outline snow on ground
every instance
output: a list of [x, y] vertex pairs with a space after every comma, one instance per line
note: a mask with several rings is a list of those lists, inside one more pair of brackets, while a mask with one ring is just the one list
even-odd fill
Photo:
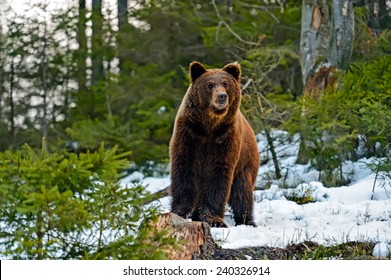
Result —
[[[224, 248], [237, 248], [249, 246], [265, 246], [284, 247], [290, 244], [305, 241], [312, 241], [326, 245], [332, 245], [350, 241], [371, 241], [377, 243], [373, 252], [373, 256], [386, 257], [391, 253], [391, 186], [380, 186], [378, 180], [372, 194], [375, 176], [366, 165], [373, 159], [366, 159], [355, 163], [347, 162], [343, 169], [352, 182], [347, 186], [331, 188], [326, 188], [317, 180], [319, 175], [317, 171], [312, 169], [307, 165], [295, 165], [296, 157], [299, 145], [298, 138], [287, 139], [287, 133], [280, 131], [274, 131], [273, 135], [283, 173], [285, 179], [282, 186], [281, 181], [273, 181], [271, 174], [275, 171], [271, 159], [260, 168], [257, 185], [259, 189], [254, 192], [254, 217], [258, 227], [240, 226], [234, 226], [231, 213], [227, 210], [226, 215], [226, 221], [230, 228], [212, 228], [212, 234], [215, 240]], [[170, 184], [170, 177], [144, 177], [142, 173], [136, 172], [121, 180], [121, 184], [126, 185], [132, 182], [139, 181], [151, 192], [155, 192], [164, 188]], [[308, 193], [316, 202], [301, 205], [286, 199], [285, 195], [294, 193], [299, 194]], [[155, 202], [162, 212], [170, 211], [170, 198], [166, 197]], [[258, 147], [262, 156], [267, 145], [263, 136], [258, 134]], [[270, 183], [270, 187], [262, 189], [266, 181]]]

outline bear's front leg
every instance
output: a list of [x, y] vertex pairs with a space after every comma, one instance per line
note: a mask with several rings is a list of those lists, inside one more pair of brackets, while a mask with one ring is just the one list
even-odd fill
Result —
[[172, 198], [171, 207], [171, 211], [184, 218], [192, 212], [196, 199], [197, 191], [194, 185], [193, 163], [194, 153], [194, 143], [184, 130], [181, 132], [182, 137], [173, 137], [170, 144], [171, 168], [170, 172], [171, 180], [170, 191]]
[[209, 151], [202, 176], [200, 190], [201, 188], [200, 197], [197, 206], [192, 215], [192, 219], [203, 221], [214, 227], [228, 227], [224, 222], [225, 205], [226, 206], [230, 194], [234, 171], [237, 162], [238, 154], [238, 149], [234, 150], [230, 149], [232, 147], [231, 143], [222, 143], [220, 144], [215, 144]]
[[229, 203], [231, 207], [233, 212], [236, 225], [240, 225], [244, 224], [256, 227], [253, 216], [253, 200], [254, 202], [253, 193], [253, 187], [255, 183], [256, 177], [256, 173], [254, 172], [244, 170], [235, 174], [235, 177], [231, 189], [231, 194], [229, 199]]

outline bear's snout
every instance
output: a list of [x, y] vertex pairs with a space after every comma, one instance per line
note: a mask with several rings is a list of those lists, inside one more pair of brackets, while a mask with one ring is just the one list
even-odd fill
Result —
[[219, 103], [225, 103], [227, 99], [227, 95], [224, 91], [223, 93], [219, 93], [217, 97]]
[[226, 109], [228, 105], [228, 101], [229, 97], [227, 93], [223, 91], [215, 91], [213, 95], [213, 101], [212, 103], [214, 108], [218, 110], [222, 110]]

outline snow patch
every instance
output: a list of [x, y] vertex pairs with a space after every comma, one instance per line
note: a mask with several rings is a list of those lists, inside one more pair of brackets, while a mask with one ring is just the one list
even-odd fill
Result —
[[[237, 248], [251, 246], [264, 246], [285, 247], [290, 244], [306, 241], [312, 241], [325, 245], [333, 245], [351, 241], [369, 241], [377, 243], [372, 255], [379, 257], [388, 257], [390, 252], [391, 224], [391, 207], [390, 190], [376, 182], [374, 190], [375, 176], [367, 166], [375, 159], [365, 159], [358, 162], [347, 161], [343, 166], [343, 173], [350, 178], [352, 183], [346, 186], [330, 188], [324, 187], [322, 183], [318, 181], [319, 173], [308, 165], [301, 165], [295, 164], [299, 147], [299, 136], [289, 137], [286, 132], [278, 131], [271, 131], [282, 170], [284, 181], [273, 179], [272, 174], [274, 170], [273, 161], [269, 160], [260, 167], [258, 176], [257, 189], [254, 193], [254, 219], [259, 227], [242, 226], [234, 226], [232, 214], [227, 207], [226, 221], [230, 228], [211, 228], [212, 234], [215, 240], [224, 248]], [[163, 189], [171, 184], [169, 176], [161, 177], [145, 177], [140, 173], [135, 172], [122, 180], [121, 184], [125, 185], [137, 181], [146, 186], [147, 190], [152, 193]], [[261, 134], [257, 134], [258, 146], [262, 158], [272, 158], [268, 153], [266, 137]], [[310, 195], [314, 202], [300, 205], [285, 198], [292, 194], [301, 195]], [[170, 211], [171, 197], [165, 197], [153, 203], [163, 212]]]

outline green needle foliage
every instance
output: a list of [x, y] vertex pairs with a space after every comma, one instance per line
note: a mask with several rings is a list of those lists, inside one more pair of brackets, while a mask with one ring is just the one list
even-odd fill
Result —
[[0, 155], [0, 257], [10, 259], [159, 259], [166, 258], [165, 251], [174, 244], [172, 239], [166, 237], [164, 232], [156, 232], [151, 224], [156, 217], [157, 212], [155, 208], [143, 206], [151, 198], [141, 185], [125, 188], [120, 186], [118, 182], [122, 170], [130, 165], [126, 158], [129, 153], [117, 154], [116, 148], [105, 150], [103, 144], [97, 152], [77, 155], [73, 154], [66, 155], [48, 154], [43, 147], [39, 154], [26, 144], [21, 151], [15, 152], [6, 151]]
[[370, 62], [353, 65], [351, 70], [342, 77], [340, 86], [335, 90], [329, 90], [317, 101], [304, 97], [299, 100], [292, 116], [285, 124], [287, 129], [294, 133], [300, 132], [303, 142], [303, 151], [309, 161], [320, 173], [320, 178], [325, 185], [331, 187], [349, 183], [349, 179], [343, 174], [342, 165], [343, 161], [348, 160], [356, 161], [363, 157], [384, 157], [389, 156], [391, 136], [391, 90], [389, 84], [391, 77], [391, 56], [383, 56]]

